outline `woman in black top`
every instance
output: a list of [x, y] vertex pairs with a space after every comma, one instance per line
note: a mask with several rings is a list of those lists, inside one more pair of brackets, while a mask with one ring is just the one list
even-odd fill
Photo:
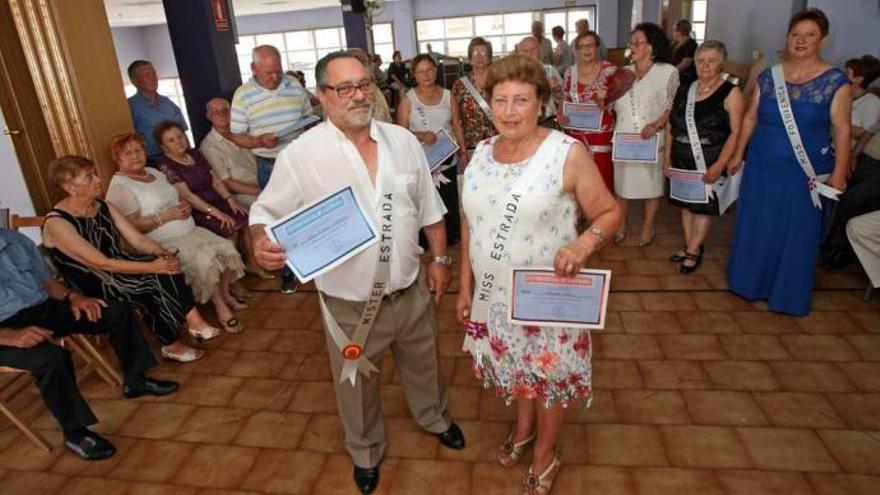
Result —
[[695, 53], [697, 49], [697, 44], [695, 40], [690, 37], [691, 29], [691, 23], [685, 19], [681, 19], [675, 23], [673, 31], [673, 51], [670, 63], [675, 66], [679, 71], [679, 80], [680, 82], [679, 91], [686, 92], [691, 83], [697, 79], [695, 63]]
[[[706, 184], [713, 184], [725, 173], [726, 167], [735, 151], [745, 105], [741, 90], [722, 77], [721, 72], [727, 53], [723, 43], [709, 40], [702, 44], [696, 53], [697, 81], [692, 83], [695, 87], [694, 122], [704, 158], [706, 170], [703, 179]], [[718, 196], [712, 191], [706, 204], [681, 202], [670, 198], [670, 203], [682, 208], [682, 220], [685, 237], [685, 248], [672, 256], [669, 260], [681, 262], [680, 273], [685, 274], [693, 272], [702, 263], [703, 243], [708, 234], [712, 216], [719, 216]], [[686, 109], [690, 84], [679, 91], [670, 114], [670, 124], [667, 128], [664, 170], [668, 176], [672, 169], [695, 171], [698, 167], [691, 148], [686, 119]]]

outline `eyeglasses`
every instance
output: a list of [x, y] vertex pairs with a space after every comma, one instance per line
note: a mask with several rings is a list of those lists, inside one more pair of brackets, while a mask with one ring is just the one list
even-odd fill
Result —
[[597, 45], [594, 43], [590, 43], [586, 44], [582, 44], [577, 46], [577, 49], [581, 50], [588, 49], [592, 49], [596, 48]]
[[631, 41], [626, 45], [630, 47], [635, 47], [643, 45], [650, 43], [649, 42], [645, 40], [640, 40], [636, 41]]
[[433, 68], [423, 70], [415, 71], [414, 74], [416, 75], [430, 75], [436, 73], [437, 69]]
[[355, 95], [355, 90], [360, 90], [361, 93], [365, 95], [371, 95], [373, 83], [372, 81], [362, 81], [356, 84], [343, 84], [336, 86], [325, 84], [320, 87], [327, 89], [334, 90], [340, 98], [350, 98]]

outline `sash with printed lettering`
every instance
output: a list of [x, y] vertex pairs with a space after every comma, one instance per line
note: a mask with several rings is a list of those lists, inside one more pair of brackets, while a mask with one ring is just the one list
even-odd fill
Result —
[[[476, 273], [474, 292], [469, 319], [466, 323], [466, 334], [463, 345], [463, 350], [473, 354], [477, 366], [482, 366], [482, 357], [490, 352], [487, 323], [490, 302], [502, 277], [507, 277], [511, 243], [516, 230], [520, 203], [529, 186], [537, 180], [544, 169], [541, 165], [552, 159], [555, 151], [566, 138], [565, 134], [558, 132], [551, 132], [525, 166], [521, 175], [512, 186], [508, 197], [499, 203], [502, 211], [488, 215], [493, 222], [494, 227], [490, 230], [492, 238], [488, 240], [491, 247], [486, 259], [480, 260], [483, 268], [480, 273]], [[476, 152], [485, 154], [490, 153], [493, 147], [484, 142]]]
[[[380, 196], [377, 202], [376, 218], [379, 229], [379, 240], [378, 259], [368, 300], [365, 304], [360, 318], [350, 339], [336, 321], [326, 304], [323, 294], [319, 292], [320, 303], [325, 325], [331, 337], [344, 358], [340, 382], [347, 380], [354, 386], [356, 382], [358, 371], [369, 378], [370, 373], [379, 371], [377, 367], [366, 358], [365, 353], [366, 342], [377, 317], [387, 288], [390, 282], [390, 268], [392, 249], [394, 186], [392, 173], [389, 163], [383, 164], [379, 163], [377, 175], [377, 186], [380, 190]], [[379, 158], [387, 160], [394, 156], [380, 126], [376, 126], [378, 133]]]

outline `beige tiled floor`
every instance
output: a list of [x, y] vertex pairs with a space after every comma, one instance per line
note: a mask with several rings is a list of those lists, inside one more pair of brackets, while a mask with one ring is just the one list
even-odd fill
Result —
[[[681, 244], [673, 212], [665, 211], [655, 244], [646, 248], [608, 247], [591, 264], [615, 271], [607, 329], [595, 335], [594, 375], [595, 397], [591, 410], [571, 409], [559, 443], [567, 460], [554, 493], [620, 495], [710, 494], [863, 495], [880, 493], [880, 298], [863, 301], [864, 276], [854, 267], [839, 273], [820, 272], [811, 315], [799, 319], [768, 313], [763, 304], [746, 302], [725, 291], [724, 269], [730, 228], [729, 218], [714, 230], [702, 270], [690, 276], [680, 276], [665, 258]], [[295, 493], [357, 493], [351, 482], [351, 465], [344, 449], [315, 294], [310, 287], [293, 296], [270, 291], [272, 284], [246, 281], [257, 292], [250, 309], [240, 313], [248, 332], [207, 342], [208, 358], [190, 365], [163, 364], [155, 374], [180, 380], [183, 389], [172, 397], [129, 401], [91, 376], [83, 382], [84, 392], [102, 422], [95, 428], [116, 442], [120, 452], [112, 459], [94, 464], [81, 461], [64, 451], [53, 421], [37, 403], [33, 422], [54, 444], [50, 454], [37, 450], [7, 422], [0, 425], [0, 494]], [[494, 463], [495, 451], [510, 427], [513, 413], [473, 379], [468, 357], [459, 351], [461, 336], [452, 313], [454, 295], [444, 299], [440, 313], [441, 368], [450, 385], [450, 411], [467, 435], [468, 447], [462, 452], [447, 451], [412, 422], [390, 356], [383, 364], [383, 408], [390, 440], [378, 494], [515, 494], [526, 464], [507, 470]], [[34, 393], [29, 389], [13, 402], [17, 406], [33, 403]]]

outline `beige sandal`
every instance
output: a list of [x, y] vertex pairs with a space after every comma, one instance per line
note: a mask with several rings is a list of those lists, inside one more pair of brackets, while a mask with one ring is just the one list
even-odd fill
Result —
[[497, 461], [504, 467], [511, 467], [516, 464], [523, 453], [526, 446], [536, 438], [536, 432], [534, 432], [525, 439], [519, 442], [514, 442], [514, 438], [516, 430], [514, 429], [509, 435], [506, 441], [503, 443], [497, 456]]
[[176, 361], [182, 363], [187, 363], [199, 360], [204, 356], [204, 351], [199, 349], [195, 349], [191, 347], [185, 347], [185, 350], [181, 352], [174, 352], [167, 349], [164, 345], [160, 350], [161, 357], [166, 360]]
[[557, 450], [552, 461], [540, 475], [535, 475], [531, 465], [523, 482], [523, 490], [522, 495], [547, 495], [551, 491], [557, 475], [562, 465], [561, 453]]

